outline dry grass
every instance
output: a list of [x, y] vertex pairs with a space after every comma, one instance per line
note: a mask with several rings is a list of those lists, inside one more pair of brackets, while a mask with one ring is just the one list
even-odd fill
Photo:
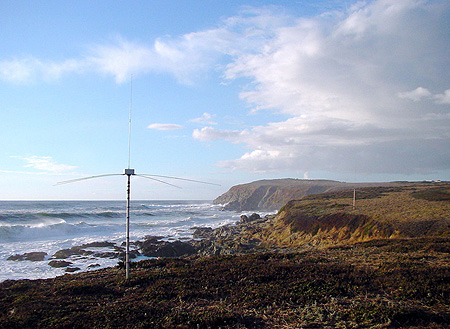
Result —
[[352, 208], [353, 198], [353, 191], [346, 191], [330, 194], [311, 196], [290, 202], [280, 210], [274, 221], [268, 223], [264, 234], [259, 235], [269, 245], [287, 246], [291, 245], [300, 246], [307, 244], [327, 246], [340, 243], [366, 241], [373, 239], [396, 238], [412, 238], [426, 236], [450, 236], [450, 203], [446, 196], [450, 194], [450, 184], [446, 183], [439, 184], [424, 184], [408, 185], [401, 187], [386, 187], [366, 188], [357, 191], [356, 209]]

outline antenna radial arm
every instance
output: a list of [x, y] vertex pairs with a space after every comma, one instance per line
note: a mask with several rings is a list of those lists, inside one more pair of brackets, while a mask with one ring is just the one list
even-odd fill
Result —
[[147, 174], [141, 174], [138, 176], [145, 176], [149, 178], [151, 177], [155, 177], [173, 179], [187, 181], [199, 183], [211, 185], [220, 186], [222, 185], [218, 184], [202, 181], [190, 179], [183, 178], [170, 176], [157, 175]]
[[124, 174], [101, 174], [103, 175], [98, 175], [86, 177], [62, 181], [56, 183], [55, 186], [60, 185], [72, 183], [80, 181], [92, 179], [104, 177], [113, 176], [121, 176]]
[[168, 185], [181, 189], [182, 189], [182, 188], [178, 186], [161, 180], [151, 177], [148, 176], [150, 175], [141, 174], [137, 174], [134, 176], [137, 176], [148, 179], [162, 183]]

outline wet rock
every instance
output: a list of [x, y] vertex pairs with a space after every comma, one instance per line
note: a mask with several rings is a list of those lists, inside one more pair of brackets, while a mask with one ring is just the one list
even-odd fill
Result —
[[63, 267], [67, 267], [73, 264], [72, 262], [64, 261], [53, 260], [49, 262], [48, 265], [52, 267], [59, 268]]
[[[132, 259], [133, 259], [141, 255], [141, 253], [137, 250], [130, 250], [129, 253], [129, 258]], [[126, 255], [126, 251], [124, 250], [119, 253], [118, 257], [110, 257], [113, 258], [119, 258], [123, 260], [125, 259]]]
[[52, 257], [54, 259], [66, 259], [70, 257], [75, 255], [78, 256], [86, 256], [91, 255], [94, 253], [91, 251], [87, 251], [78, 246], [67, 249], [63, 249], [56, 252]]
[[240, 216], [241, 220], [240, 223], [244, 224], [249, 223], [250, 223], [256, 220], [261, 219], [260, 215], [256, 213], [253, 213], [253, 214], [249, 216], [243, 215]]
[[67, 267], [65, 271], [65, 272], [69, 273], [71, 272], [75, 272], [80, 270], [80, 268], [76, 267]]
[[[145, 236], [144, 238], [144, 242], [140, 241], [136, 241], [135, 244], [139, 246], [143, 243], [152, 243], [157, 244], [155, 243], [161, 242], [159, 241], [165, 237], [163, 236]], [[121, 244], [124, 246], [125, 244], [126, 243]]]
[[29, 252], [31, 253], [18, 254], [8, 257], [7, 260], [16, 261], [22, 261], [26, 260], [31, 261], [43, 261], [45, 257], [48, 254], [45, 252]]
[[203, 239], [208, 238], [212, 236], [213, 230], [211, 227], [193, 227], [192, 230], [196, 230], [193, 233], [193, 238], [198, 239]]
[[100, 258], [109, 258], [113, 259], [115, 258], [119, 258], [119, 257], [121, 253], [117, 252], [107, 252], [99, 251], [97, 252], [93, 252], [92, 255], [93, 257]]
[[197, 252], [192, 244], [185, 242], [179, 241], [169, 242], [159, 241], [156, 243], [152, 243], [152, 241], [144, 241], [141, 246], [142, 254], [148, 257], [177, 257], [191, 255]]
[[84, 244], [79, 247], [84, 248], [90, 248], [94, 247], [99, 248], [109, 247], [113, 247], [116, 245], [112, 242], [105, 241], [101, 242], [95, 242]]
[[96, 268], [102, 266], [99, 264], [91, 264], [87, 267], [90, 268]]

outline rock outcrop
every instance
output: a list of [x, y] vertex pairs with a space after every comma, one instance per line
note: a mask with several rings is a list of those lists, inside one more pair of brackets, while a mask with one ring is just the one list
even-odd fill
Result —
[[7, 260], [16, 261], [22, 261], [26, 260], [31, 261], [43, 261], [47, 253], [43, 252], [28, 252], [30, 253], [18, 254], [14, 255], [7, 258]]

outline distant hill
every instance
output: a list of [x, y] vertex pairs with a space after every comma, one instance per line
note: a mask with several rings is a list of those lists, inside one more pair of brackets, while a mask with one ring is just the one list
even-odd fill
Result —
[[222, 204], [226, 210], [245, 211], [274, 211], [278, 210], [288, 202], [309, 195], [313, 195], [328, 192], [333, 192], [357, 188], [383, 186], [400, 186], [412, 184], [407, 182], [371, 183], [348, 183], [330, 180], [316, 180], [294, 179], [287, 178], [285, 179], [261, 180], [245, 184], [234, 186], [213, 201], [214, 204]]

